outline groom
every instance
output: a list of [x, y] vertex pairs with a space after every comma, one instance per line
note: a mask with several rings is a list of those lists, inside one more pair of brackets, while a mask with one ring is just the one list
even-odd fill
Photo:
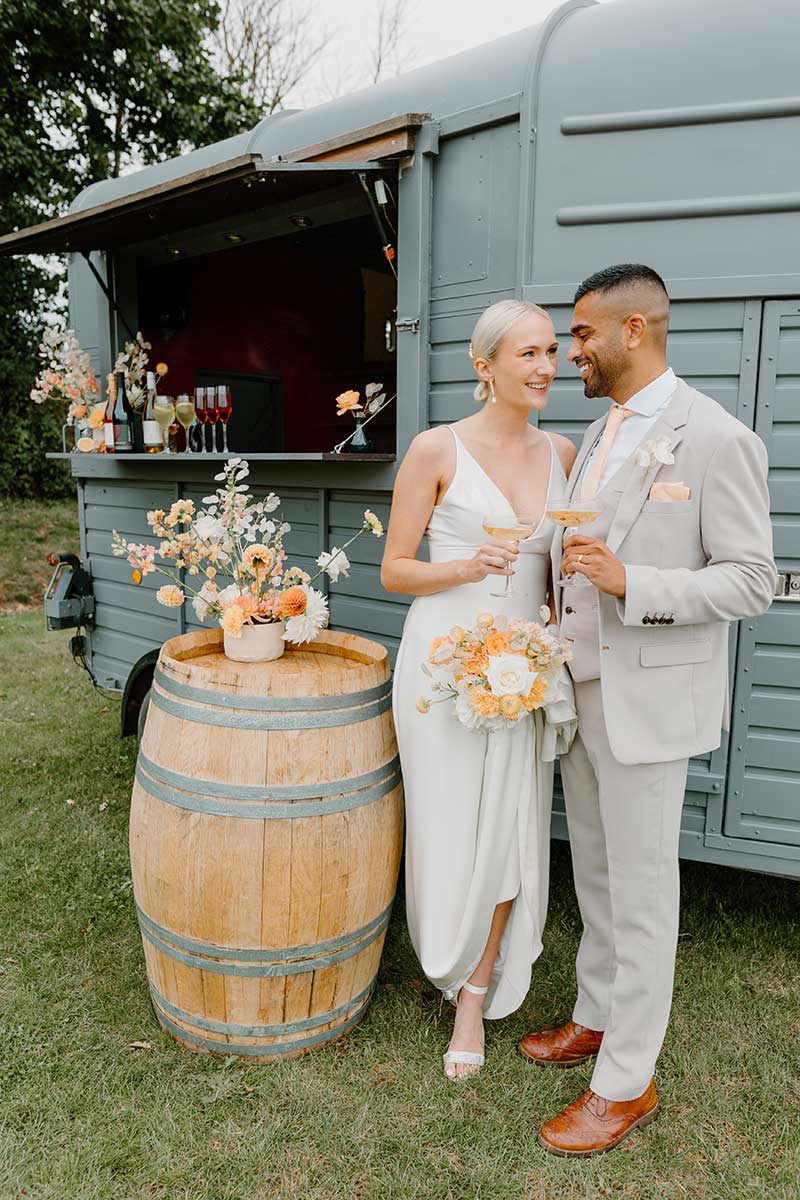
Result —
[[566, 587], [555, 589], [562, 633], [574, 641], [571, 671], [575, 687], [579, 734], [561, 764], [576, 888], [584, 929], [576, 963], [578, 992], [572, 1020], [560, 1029], [526, 1035], [519, 1046], [525, 1058], [543, 1066], [572, 1067], [597, 1056], [589, 1090], [541, 1128], [539, 1142], [553, 1154], [587, 1156], [613, 1148], [631, 1131], [652, 1121], [660, 1110], [652, 1076], [667, 1025], [672, 993], [679, 910], [678, 841], [689, 757], [718, 748], [727, 716], [728, 623], [764, 612], [775, 590], [765, 448], [758, 437], [710, 398], [676, 377], [665, 362], [669, 303], [663, 280], [647, 266], [627, 264], [607, 268], [588, 278], [576, 291], [569, 357], [581, 373], [586, 397], [611, 397], [611, 411], [589, 426], [568, 483], [570, 497], [596, 501], [591, 533], [554, 541], [553, 578], [572, 577]]

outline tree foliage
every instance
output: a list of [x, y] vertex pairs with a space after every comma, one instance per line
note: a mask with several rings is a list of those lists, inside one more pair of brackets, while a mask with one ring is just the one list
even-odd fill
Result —
[[[25, 0], [0, 0], [0, 233], [58, 216], [82, 188], [97, 181], [229, 136], [253, 126], [260, 114], [235, 73], [222, 77], [215, 68], [209, 45], [221, 15], [214, 0]], [[0, 260], [0, 385], [4, 414], [0, 456], [0, 489], [15, 495], [52, 493], [57, 478], [68, 487], [64, 473], [49, 469], [43, 453], [58, 446], [58, 422], [53, 415], [34, 410], [28, 395], [37, 368], [36, 350], [45, 311], [52, 310], [64, 269], [16, 257]]]

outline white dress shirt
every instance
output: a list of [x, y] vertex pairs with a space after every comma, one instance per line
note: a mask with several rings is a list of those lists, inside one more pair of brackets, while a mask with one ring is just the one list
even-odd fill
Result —
[[[676, 377], [669, 367], [665, 372], [652, 381], [628, 400], [624, 407], [634, 414], [623, 422], [611, 446], [605, 468], [599, 482], [598, 490], [602, 489], [645, 438], [668, 405], [676, 388]], [[585, 461], [582, 474], [586, 472], [597, 451], [599, 439]]]

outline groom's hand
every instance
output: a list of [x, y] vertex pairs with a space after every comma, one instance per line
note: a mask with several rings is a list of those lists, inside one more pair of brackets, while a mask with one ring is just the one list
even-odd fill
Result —
[[597, 589], [624, 600], [626, 592], [626, 578], [624, 565], [608, 548], [604, 541], [577, 534], [570, 537], [565, 541], [562, 562], [562, 572], [567, 575], [575, 573], [583, 574]]

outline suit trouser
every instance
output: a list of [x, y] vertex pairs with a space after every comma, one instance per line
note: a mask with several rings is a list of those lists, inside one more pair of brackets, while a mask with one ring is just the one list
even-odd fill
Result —
[[570, 752], [560, 759], [576, 890], [584, 928], [576, 963], [578, 994], [573, 1019], [584, 1027], [605, 1031], [590, 1087], [604, 1099], [619, 1101], [639, 1097], [649, 1084], [666, 1031], [672, 995], [679, 912], [678, 842], [688, 760], [630, 766], [621, 764], [611, 754], [604, 718], [600, 680], [575, 684], [578, 732]]

